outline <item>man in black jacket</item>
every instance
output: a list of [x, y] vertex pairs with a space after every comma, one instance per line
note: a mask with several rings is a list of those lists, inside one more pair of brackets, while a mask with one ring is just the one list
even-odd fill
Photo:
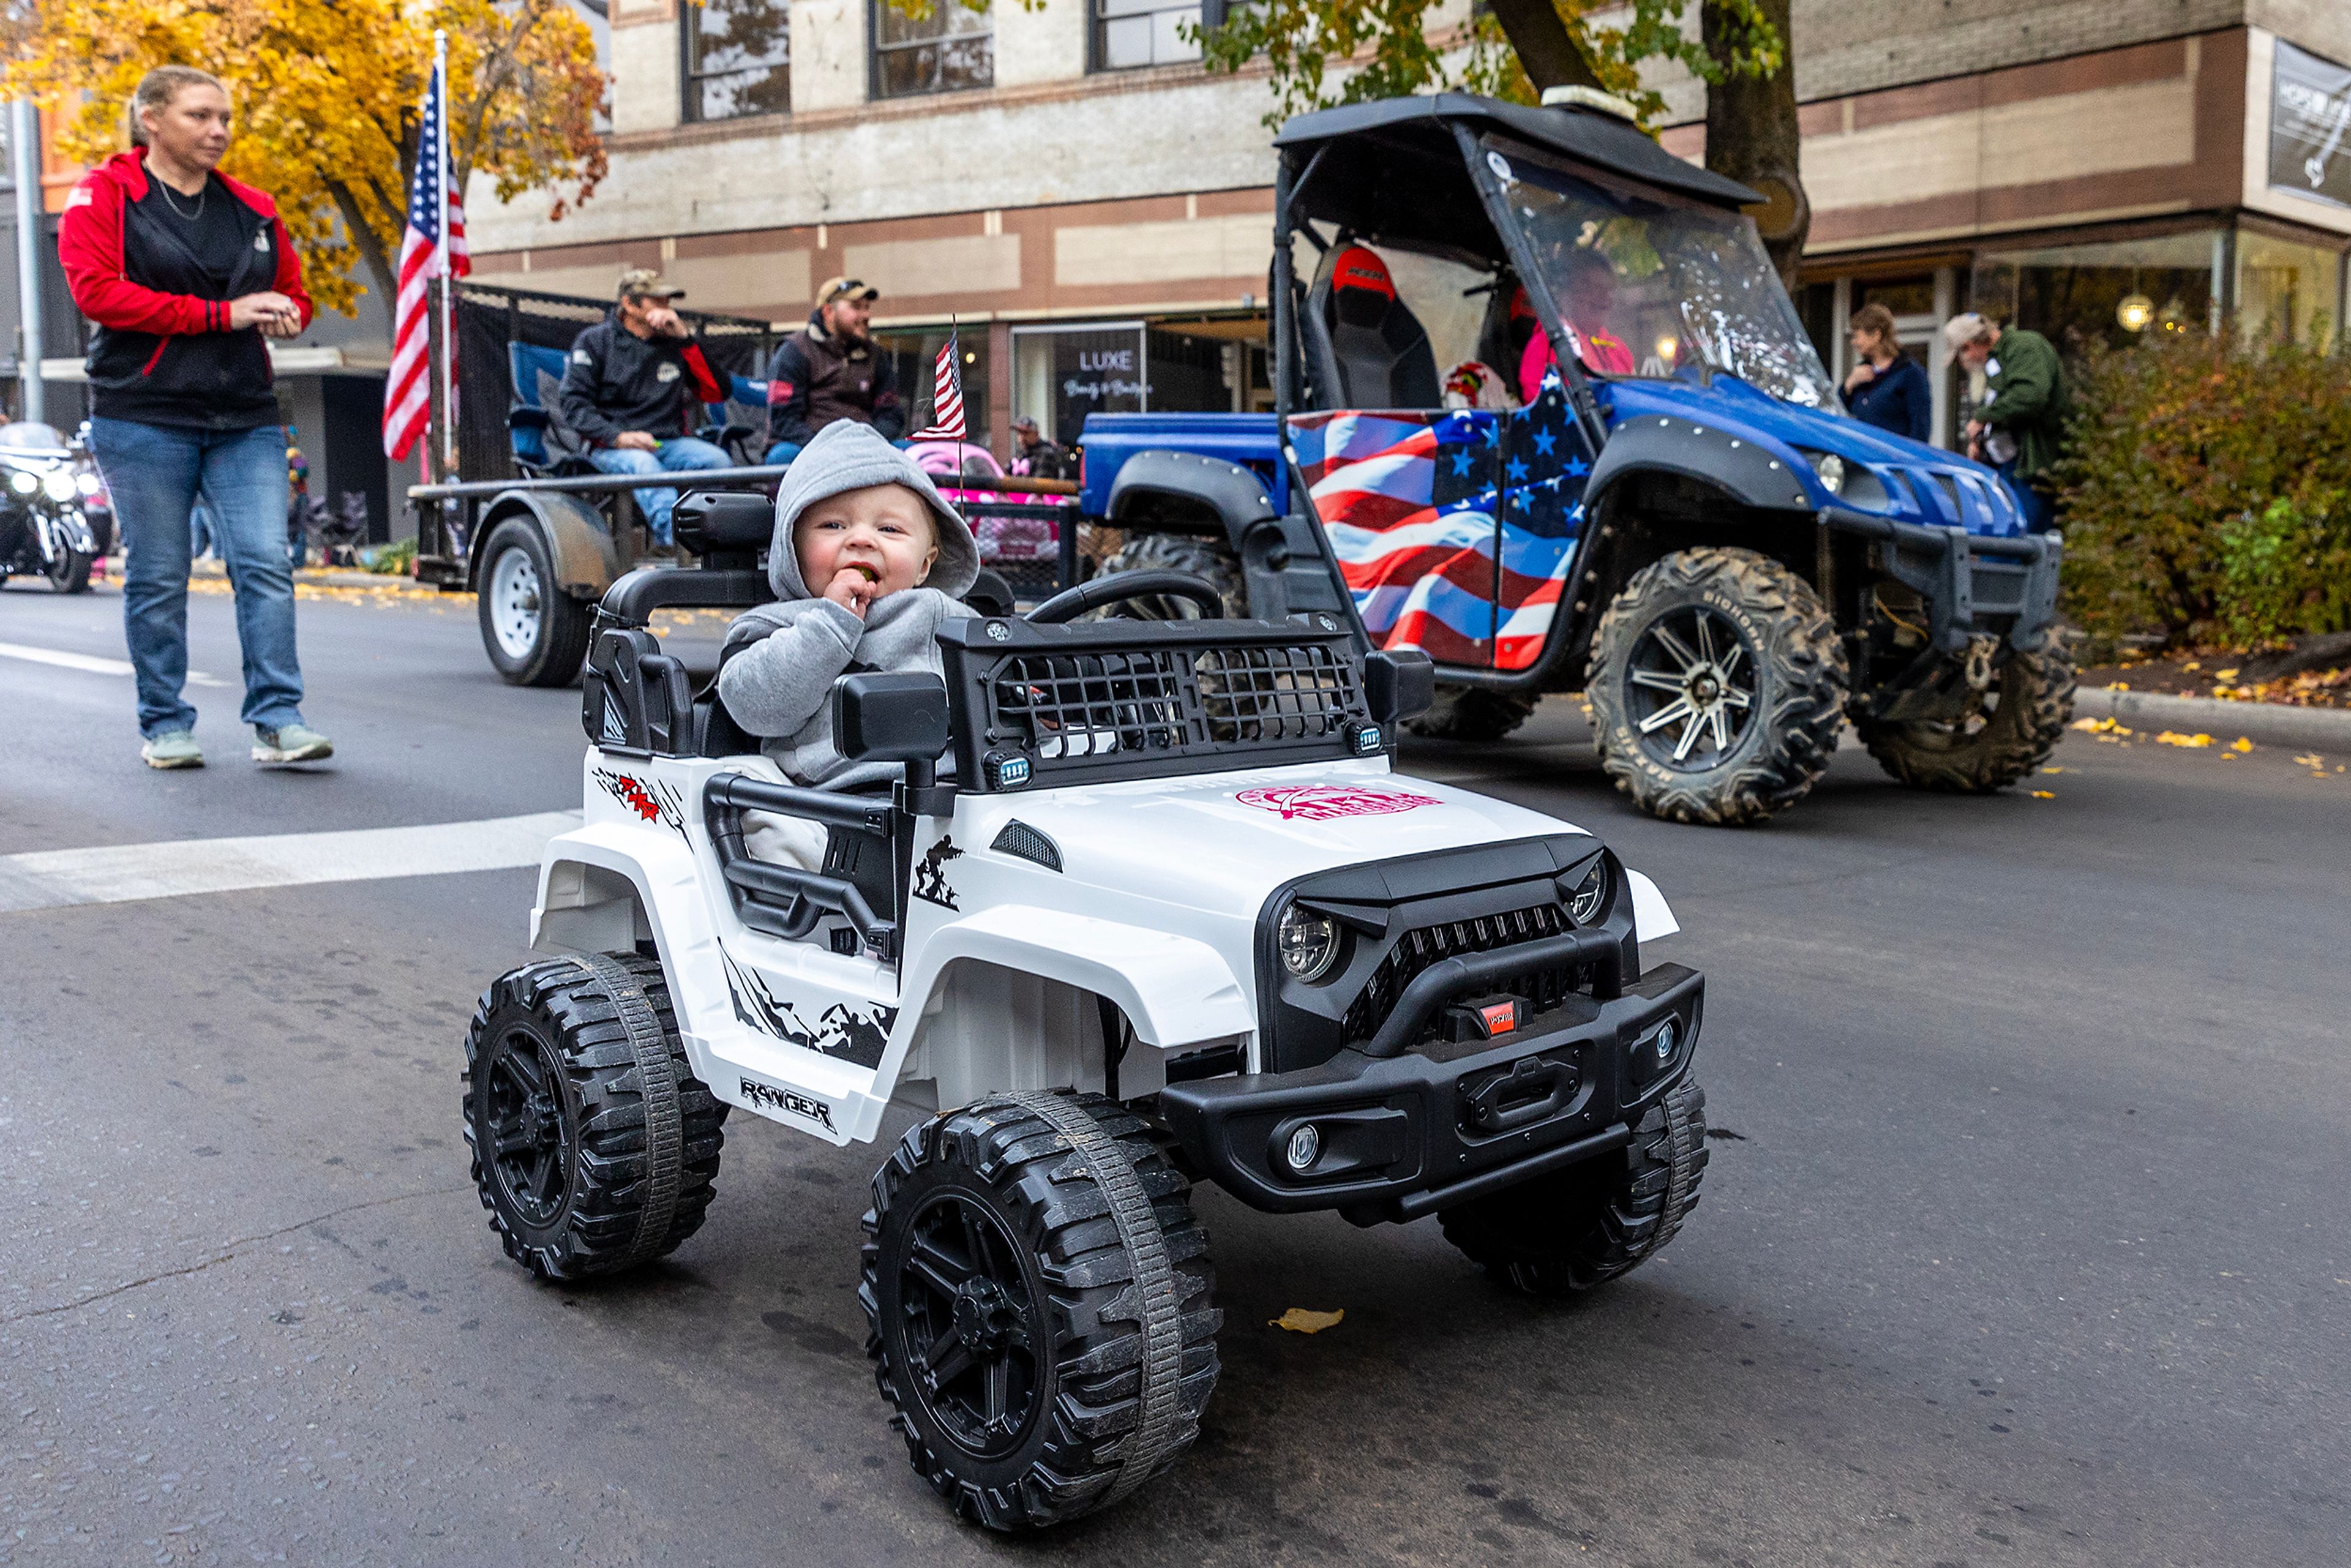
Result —
[[[732, 461], [721, 448], [693, 436], [704, 403], [725, 401], [718, 382], [671, 302], [684, 293], [646, 267], [622, 273], [615, 309], [605, 320], [585, 329], [573, 341], [555, 416], [587, 444], [587, 459], [598, 471], [608, 474], [650, 474], [728, 467]], [[632, 493], [660, 548], [670, 549], [675, 489], [648, 486]]]
[[886, 439], [897, 443], [905, 434], [905, 414], [897, 392], [893, 359], [871, 341], [867, 329], [878, 291], [861, 280], [843, 277], [829, 279], [820, 289], [806, 327], [778, 346], [768, 365], [768, 465], [789, 464], [820, 429], [844, 418], [871, 425]]

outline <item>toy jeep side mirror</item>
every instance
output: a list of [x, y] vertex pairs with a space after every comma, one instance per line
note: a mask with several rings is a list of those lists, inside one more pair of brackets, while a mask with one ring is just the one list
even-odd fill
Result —
[[1433, 705], [1435, 689], [1433, 661], [1424, 650], [1413, 649], [1371, 651], [1364, 659], [1365, 695], [1372, 716], [1384, 726], [1421, 714]]
[[931, 762], [949, 746], [947, 695], [944, 682], [937, 675], [915, 673], [863, 673], [844, 676], [836, 683], [831, 698], [834, 745], [850, 760]]

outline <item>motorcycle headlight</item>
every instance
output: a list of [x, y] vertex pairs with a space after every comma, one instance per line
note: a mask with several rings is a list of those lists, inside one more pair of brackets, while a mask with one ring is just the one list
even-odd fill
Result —
[[101, 487], [99, 478], [93, 473], [86, 471], [76, 475], [74, 484], [79, 494], [85, 497], [95, 497]]
[[51, 470], [41, 478], [42, 488], [51, 500], [62, 503], [73, 499], [78, 493], [73, 475], [63, 467]]
[[1570, 895], [1568, 915], [1577, 925], [1593, 925], [1603, 916], [1607, 904], [1611, 883], [1605, 857], [1597, 857]]
[[40, 488], [40, 477], [29, 470], [16, 469], [10, 473], [8, 484], [13, 491], [20, 495], [30, 496]]
[[1277, 924], [1277, 946], [1285, 970], [1295, 978], [1308, 983], [1320, 978], [1331, 969], [1338, 955], [1339, 946], [1337, 926], [1332, 918], [1293, 904], [1285, 908]]

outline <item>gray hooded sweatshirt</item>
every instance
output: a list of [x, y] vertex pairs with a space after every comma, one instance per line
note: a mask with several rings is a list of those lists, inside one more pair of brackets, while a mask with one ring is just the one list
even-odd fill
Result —
[[[851, 763], [834, 747], [830, 697], [838, 677], [854, 672], [942, 672], [935, 634], [945, 621], [975, 613], [958, 601], [976, 580], [979, 558], [971, 530], [915, 463], [866, 425], [842, 420], [820, 430], [792, 464], [779, 489], [768, 572], [778, 600], [737, 616], [725, 640], [717, 687], [726, 707], [744, 728], [765, 738], [762, 750], [794, 781], [835, 790], [890, 779], [901, 771], [898, 763]], [[898, 484], [921, 496], [934, 517], [938, 554], [924, 584], [874, 600], [862, 618], [812, 591], [802, 578], [793, 538], [800, 514], [817, 502], [852, 490], [883, 484]]]

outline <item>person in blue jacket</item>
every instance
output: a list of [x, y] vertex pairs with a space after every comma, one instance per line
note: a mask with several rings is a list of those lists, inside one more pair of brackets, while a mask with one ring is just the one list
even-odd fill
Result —
[[1932, 389], [1926, 371], [1899, 348], [1893, 314], [1883, 305], [1871, 303], [1853, 314], [1849, 333], [1856, 364], [1844, 382], [1844, 395], [1848, 413], [1864, 423], [1922, 443], [1930, 440], [1932, 418]]

